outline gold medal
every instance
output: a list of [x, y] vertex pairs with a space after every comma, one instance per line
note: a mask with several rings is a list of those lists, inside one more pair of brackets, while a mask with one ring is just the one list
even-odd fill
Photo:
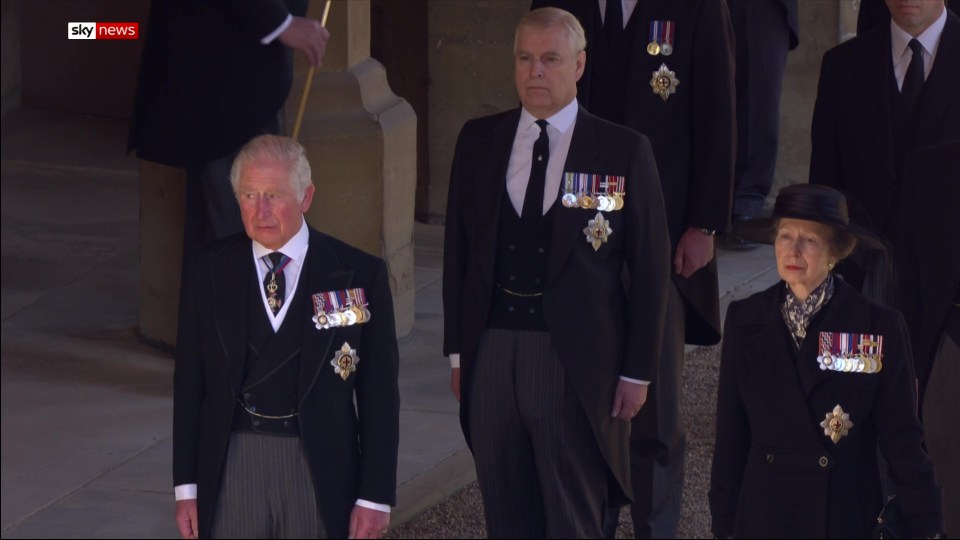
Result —
[[365, 314], [363, 309], [355, 304], [351, 306], [350, 311], [355, 314], [356, 319], [356, 323], [360, 324], [366, 322]]
[[602, 213], [598, 212], [594, 218], [588, 221], [588, 225], [583, 230], [588, 242], [591, 244], [595, 251], [598, 251], [601, 245], [607, 242], [609, 237], [613, 231], [609, 224], [605, 219]]
[[624, 203], [623, 194], [618, 192], [613, 195], [615, 203], [615, 210], [620, 210], [624, 207]]
[[356, 371], [356, 366], [359, 361], [356, 350], [352, 349], [346, 341], [341, 348], [336, 352], [334, 357], [330, 363], [334, 368], [335, 373], [341, 377], [345, 382], [351, 374]]
[[592, 209], [594, 204], [593, 196], [584, 194], [580, 199], [580, 207], [583, 209]]
[[820, 424], [824, 431], [824, 435], [829, 437], [834, 444], [837, 444], [841, 438], [848, 435], [850, 429], [855, 425], [850, 419], [849, 414], [844, 412], [838, 403], [831, 412], [826, 413], [825, 418]]
[[654, 93], [660, 97], [664, 102], [668, 99], [670, 95], [674, 94], [679, 83], [675, 72], [668, 69], [665, 63], [662, 63], [660, 67], [657, 71], [653, 72], [652, 77], [649, 83]]
[[647, 46], [647, 51], [651, 56], [655, 56], [661, 53], [661, 48], [659, 44], [655, 41], [651, 41]]

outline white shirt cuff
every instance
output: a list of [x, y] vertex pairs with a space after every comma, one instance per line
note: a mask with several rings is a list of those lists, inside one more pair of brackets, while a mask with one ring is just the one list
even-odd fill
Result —
[[268, 35], [261, 39], [261, 44], [267, 45], [274, 41], [278, 37], [289, 27], [293, 19], [292, 15], [288, 14], [287, 18], [284, 20], [278, 28]]
[[175, 500], [177, 501], [197, 498], [197, 484], [185, 484], [181, 485], [175, 486]]
[[460, 368], [460, 353], [453, 353], [449, 355], [450, 364], [452, 369], [456, 369]]
[[650, 381], [648, 381], [637, 379], [629, 378], [624, 376], [620, 376], [620, 380], [636, 384], [646, 385], [645, 386], [650, 384]]
[[390, 514], [392, 508], [388, 505], [370, 502], [362, 499], [358, 499], [355, 504], [358, 506], [383, 512]]

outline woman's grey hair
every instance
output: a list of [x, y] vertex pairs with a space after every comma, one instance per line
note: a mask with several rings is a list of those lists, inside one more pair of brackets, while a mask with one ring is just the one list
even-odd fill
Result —
[[298, 198], [302, 199], [308, 187], [312, 184], [311, 169], [305, 154], [304, 147], [291, 138], [277, 135], [259, 135], [242, 147], [234, 161], [231, 169], [230, 178], [234, 192], [238, 195], [241, 176], [244, 167], [249, 164], [268, 165], [283, 165], [289, 167], [289, 179], [292, 187], [297, 194]]
[[520, 28], [531, 27], [542, 30], [555, 26], [561, 26], [566, 29], [571, 52], [575, 55], [584, 50], [587, 44], [583, 27], [574, 15], [562, 9], [550, 7], [545, 7], [528, 12], [518, 23], [515, 33], [514, 53], [517, 52], [518, 39]]

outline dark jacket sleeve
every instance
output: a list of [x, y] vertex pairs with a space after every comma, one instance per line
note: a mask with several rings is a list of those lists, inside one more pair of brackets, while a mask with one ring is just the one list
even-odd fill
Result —
[[[200, 412], [204, 401], [206, 388], [201, 337], [200, 294], [187, 294], [181, 296], [184, 303], [179, 312], [174, 378], [173, 474], [174, 486], [197, 483], [198, 451]], [[209, 290], [209, 286], [202, 284], [204, 273], [200, 270], [208, 259], [205, 254], [194, 258], [198, 262], [193, 270], [185, 273], [186, 280], [181, 286], [187, 290]]]
[[625, 245], [625, 256], [630, 282], [627, 301], [627, 340], [620, 375], [653, 382], [657, 379], [658, 367], [670, 279], [670, 241], [659, 177], [652, 148], [648, 139], [640, 134], [639, 143], [630, 161], [626, 196], [629, 200], [624, 211], [624, 228], [631, 236]]
[[284, 0], [230, 0], [222, 3], [223, 8], [229, 16], [239, 23], [238, 31], [246, 33], [250, 39], [260, 40], [272, 33], [281, 25], [291, 12]]
[[356, 393], [361, 455], [361, 466], [358, 498], [377, 503], [396, 505], [396, 480], [399, 439], [399, 405], [400, 401], [398, 385], [399, 355], [395, 327], [393, 304], [388, 279], [388, 272], [384, 263], [378, 260], [368, 300], [370, 305], [376, 312], [369, 322], [363, 325], [363, 350], [367, 351], [361, 360], [373, 364], [357, 370], [357, 380]]
[[717, 400], [715, 451], [712, 466], [709, 501], [712, 518], [712, 531], [716, 537], [727, 537], [733, 535], [742, 479], [751, 442], [750, 429], [741, 397], [737, 369], [740, 345], [736, 332], [738, 303], [734, 303], [729, 306], [724, 327]]
[[877, 429], [879, 446], [888, 463], [891, 478], [896, 486], [896, 492], [901, 504], [910, 537], [920, 538], [931, 537], [943, 530], [941, 491], [936, 482], [933, 465], [922, 446], [923, 430], [917, 415], [917, 400], [916, 379], [908, 333], [902, 315], [898, 312], [883, 310], [890, 323], [885, 326], [890, 329], [884, 337], [883, 367], [880, 373], [880, 382], [875, 403], [874, 417]]
[[835, 119], [837, 110], [835, 86], [838, 82], [835, 74], [836, 50], [826, 52], [823, 57], [811, 129], [811, 158], [809, 176], [809, 183], [829, 186], [844, 192], [845, 188], [842, 179], [839, 143]]
[[692, 70], [694, 74], [692, 103], [694, 123], [692, 127], [691, 154], [692, 158], [687, 214], [687, 226], [723, 230], [727, 228], [733, 198], [733, 174], [736, 151], [735, 84], [735, 44], [732, 24], [726, 3], [721, 0], [703, 0], [696, 22]]
[[460, 310], [463, 281], [466, 271], [467, 258], [469, 250], [465, 229], [462, 222], [463, 217], [460, 209], [464, 178], [463, 163], [463, 153], [466, 146], [465, 140], [471, 124], [467, 123], [462, 129], [457, 142], [450, 174], [444, 244], [443, 281], [442, 289], [444, 316], [444, 330], [443, 353], [447, 355], [460, 353], [459, 324], [461, 319]]

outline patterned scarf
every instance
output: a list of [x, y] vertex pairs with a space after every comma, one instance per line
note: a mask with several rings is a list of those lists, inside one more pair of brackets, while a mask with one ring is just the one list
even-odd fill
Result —
[[806, 335], [806, 331], [810, 321], [832, 297], [834, 290], [833, 275], [828, 273], [827, 278], [802, 302], [794, 295], [789, 286], [785, 286], [786, 291], [785, 298], [781, 307], [781, 312], [783, 319], [797, 346], [799, 348]]

